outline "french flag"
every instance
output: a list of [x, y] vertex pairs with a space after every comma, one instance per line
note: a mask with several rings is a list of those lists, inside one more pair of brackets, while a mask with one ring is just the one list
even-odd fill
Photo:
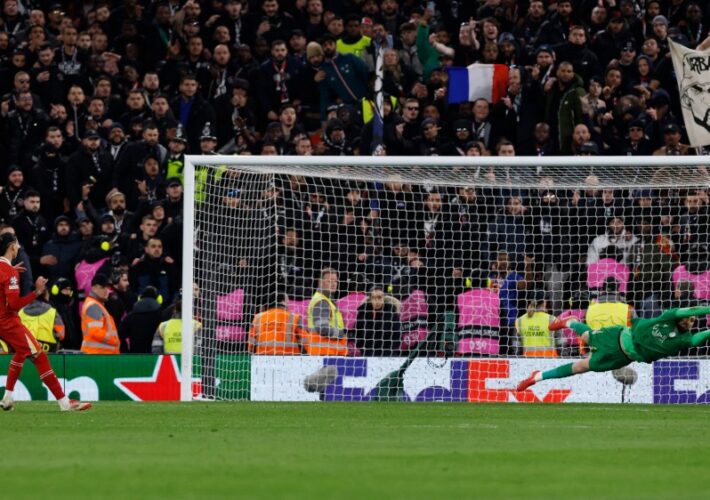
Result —
[[493, 104], [506, 95], [508, 78], [508, 66], [501, 64], [491, 64], [475, 63], [467, 67], [448, 67], [449, 78], [447, 95], [449, 104], [464, 102], [471, 102], [482, 97]]

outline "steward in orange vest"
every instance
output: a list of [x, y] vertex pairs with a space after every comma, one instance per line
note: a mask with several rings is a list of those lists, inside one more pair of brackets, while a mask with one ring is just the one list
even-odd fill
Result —
[[82, 305], [81, 316], [81, 323], [83, 338], [81, 351], [88, 354], [120, 354], [120, 342], [115, 322], [104, 306], [109, 294], [108, 279], [104, 274], [96, 274], [92, 280], [90, 294]]
[[300, 355], [306, 353], [301, 340], [308, 336], [308, 332], [304, 327], [301, 315], [290, 313], [283, 302], [279, 302], [272, 307], [258, 314], [254, 318], [249, 332], [248, 343], [249, 352], [259, 355]]

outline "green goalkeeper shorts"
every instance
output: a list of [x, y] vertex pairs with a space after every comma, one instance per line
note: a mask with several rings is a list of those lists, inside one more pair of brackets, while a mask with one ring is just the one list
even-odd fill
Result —
[[591, 354], [589, 364], [591, 371], [598, 372], [608, 371], [624, 367], [632, 362], [621, 349], [620, 341], [620, 337], [623, 327], [608, 327], [589, 332], [589, 346]]

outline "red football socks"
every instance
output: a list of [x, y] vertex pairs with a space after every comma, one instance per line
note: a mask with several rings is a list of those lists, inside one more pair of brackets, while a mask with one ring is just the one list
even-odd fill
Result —
[[40, 378], [43, 382], [50, 390], [56, 399], [58, 400], [62, 399], [65, 395], [61, 385], [54, 372], [53, 371], [46, 353], [42, 352], [32, 359], [39, 373]]
[[6, 390], [13, 391], [17, 381], [21, 373], [25, 359], [25, 356], [15, 353], [10, 361], [8, 370], [7, 374], [6, 385]]

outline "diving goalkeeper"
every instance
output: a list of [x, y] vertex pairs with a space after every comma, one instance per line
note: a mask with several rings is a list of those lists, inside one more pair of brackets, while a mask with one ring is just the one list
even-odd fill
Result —
[[566, 364], [545, 372], [535, 371], [527, 378], [519, 383], [517, 390], [522, 391], [542, 380], [563, 378], [592, 371], [601, 372], [618, 369], [627, 365], [634, 361], [650, 363], [659, 359], [676, 355], [682, 350], [703, 345], [710, 337], [710, 330], [692, 334], [690, 332], [698, 316], [710, 314], [710, 307], [701, 307], [679, 308], [669, 309], [659, 316], [651, 319], [633, 319], [630, 327], [618, 326], [607, 327], [596, 330], [572, 317], [550, 323], [549, 330], [556, 330], [569, 327], [589, 345], [590, 355], [586, 358], [573, 363]]

